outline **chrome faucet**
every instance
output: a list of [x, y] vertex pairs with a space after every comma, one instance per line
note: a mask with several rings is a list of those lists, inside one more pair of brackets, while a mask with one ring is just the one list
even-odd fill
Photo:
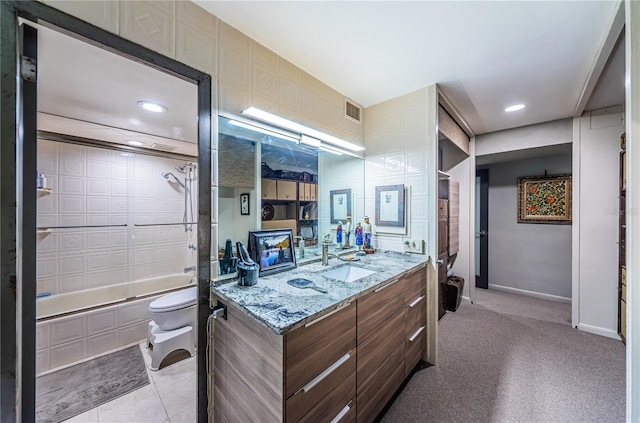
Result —
[[194, 271], [198, 268], [195, 266], [192, 266], [184, 268], [184, 273], [187, 273], [191, 271]]
[[299, 240], [298, 245], [299, 254], [298, 257], [300, 259], [304, 258], [305, 254], [305, 241], [303, 237], [301, 236], [294, 236], [293, 238]]
[[322, 245], [322, 265], [326, 267], [329, 263], [328, 261], [331, 256], [335, 257], [339, 259], [339, 257], [337, 254], [331, 253], [328, 252], [328, 248], [330, 244], [331, 243], [323, 242]]

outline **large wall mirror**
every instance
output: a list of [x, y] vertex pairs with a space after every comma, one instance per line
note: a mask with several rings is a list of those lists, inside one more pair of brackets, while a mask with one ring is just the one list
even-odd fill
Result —
[[233, 278], [236, 271], [236, 241], [243, 241], [246, 245], [249, 231], [264, 229], [291, 229], [294, 235], [295, 253], [299, 265], [320, 258], [320, 244], [325, 238], [331, 242], [330, 252], [348, 251], [344, 246], [346, 239], [347, 221], [342, 221], [342, 244], [336, 241], [336, 229], [339, 223], [331, 223], [331, 192], [345, 192], [349, 197], [351, 224], [350, 246], [355, 244], [353, 232], [358, 222], [364, 222], [364, 163], [362, 159], [336, 149], [326, 150], [300, 143], [300, 134], [291, 133], [278, 128], [247, 120], [219, 117], [218, 180], [218, 240], [212, 251], [217, 251], [219, 262], [218, 271], [220, 279]]

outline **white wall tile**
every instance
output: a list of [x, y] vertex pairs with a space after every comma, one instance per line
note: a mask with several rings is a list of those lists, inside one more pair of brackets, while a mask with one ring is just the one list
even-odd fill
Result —
[[91, 196], [87, 197], [87, 201], [86, 205], [88, 214], [102, 214], [109, 213], [110, 209], [110, 202], [111, 204], [110, 198], [105, 196], [103, 197], [95, 197]]
[[62, 180], [62, 175], [70, 176], [85, 177], [85, 161], [84, 156], [67, 156], [63, 154], [59, 158], [59, 174]]
[[85, 196], [80, 196], [60, 195], [58, 209], [60, 214], [85, 214]]
[[137, 248], [135, 251], [135, 265], [148, 264], [153, 262], [154, 254], [154, 249], [150, 248]]
[[36, 279], [37, 287], [37, 294], [49, 292], [48, 293], [54, 294], [58, 292], [58, 277], [40, 278], [39, 277]]
[[77, 274], [64, 275], [58, 276], [58, 286], [57, 293], [75, 292], [88, 288], [87, 284], [86, 277], [84, 273], [75, 273]]
[[127, 197], [128, 195], [128, 189], [129, 189], [127, 181], [111, 180], [111, 195], [115, 197]]
[[85, 226], [87, 220], [85, 214], [60, 214], [58, 217], [58, 221], [59, 225], [64, 227], [69, 226]]
[[124, 180], [126, 181], [128, 177], [128, 171], [126, 163], [112, 163], [111, 168], [111, 178], [113, 179], [120, 180]]
[[128, 326], [119, 328], [118, 333], [118, 346], [122, 346], [141, 341], [146, 338], [146, 325], [144, 321]]
[[86, 250], [86, 233], [78, 231], [79, 232], [74, 232], [60, 231], [58, 236], [59, 240], [59, 244], [58, 247], [60, 252], [68, 251]]
[[129, 208], [130, 200], [126, 197], [111, 197], [111, 214], [126, 214]]
[[[86, 317], [87, 323], [87, 336], [91, 336], [102, 332], [113, 331], [118, 328], [118, 316], [117, 307], [107, 307], [99, 310], [88, 312]], [[116, 343], [114, 341], [112, 348], [114, 348]]]
[[117, 341], [117, 330], [112, 330], [114, 331], [105, 332], [97, 335], [91, 336], [86, 339], [87, 356], [94, 356], [114, 349], [118, 346]]
[[36, 324], [36, 350], [41, 350], [49, 347], [49, 322], [40, 322]]
[[98, 249], [105, 249], [110, 248], [111, 244], [111, 232], [107, 230], [93, 230], [89, 229], [86, 234], [87, 246], [87, 250]]
[[111, 195], [111, 183], [109, 179], [97, 179], [91, 178], [87, 180], [87, 194], [94, 196], [107, 196]]
[[52, 346], [49, 350], [50, 354], [50, 367], [51, 369], [66, 365], [80, 360], [86, 357], [86, 341], [84, 338], [79, 340], [56, 346]]
[[53, 346], [59, 345], [83, 338], [86, 336], [86, 321], [84, 313], [72, 316], [58, 319], [54, 321], [50, 322], [50, 345]]
[[104, 270], [110, 268], [111, 265], [110, 260], [110, 255], [109, 250], [101, 253], [95, 254], [86, 254], [86, 272], [94, 272], [100, 270]]
[[99, 160], [95, 160], [89, 159], [87, 162], [87, 175], [89, 178], [104, 179], [108, 180], [111, 176], [111, 164], [109, 161]]
[[36, 374], [38, 374], [49, 370], [50, 366], [49, 364], [50, 354], [48, 349], [44, 349], [36, 352]]
[[111, 225], [112, 219], [112, 217], [108, 214], [92, 214], [86, 216], [86, 224], [89, 226], [102, 226]]
[[86, 273], [86, 278], [87, 288], [94, 288], [108, 286], [112, 284], [112, 271], [111, 269], [105, 270], [89, 272]]
[[[72, 256], [60, 257], [58, 260], [58, 270], [60, 275], [65, 275], [77, 273], [84, 273], [86, 269], [85, 263], [85, 259], [84, 254], [81, 256]], [[63, 281], [59, 281], [60, 284]]]
[[111, 253], [111, 264], [112, 268], [125, 267], [129, 265], [129, 263], [128, 256], [129, 256], [128, 252], [124, 251], [115, 251]]
[[128, 272], [128, 268], [115, 268], [110, 270], [110, 278], [111, 284], [115, 284], [124, 283], [128, 281], [129, 279]]

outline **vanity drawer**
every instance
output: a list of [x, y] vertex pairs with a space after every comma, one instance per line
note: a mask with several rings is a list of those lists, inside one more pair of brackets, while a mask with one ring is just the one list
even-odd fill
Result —
[[404, 345], [404, 335], [405, 331], [404, 318], [404, 313], [398, 313], [392, 320], [388, 322], [364, 342], [358, 345], [358, 360], [357, 364], [358, 378], [358, 384], [366, 384], [374, 377], [377, 371], [385, 361], [399, 346]]
[[386, 323], [404, 311], [404, 300], [405, 296], [403, 279], [396, 278], [385, 282], [377, 288], [357, 300], [358, 344], [362, 343], [377, 331]]
[[352, 349], [325, 369], [308, 384], [286, 400], [286, 422], [327, 422], [340, 414], [348, 404], [355, 405], [352, 401], [356, 394], [356, 350]]
[[414, 302], [418, 298], [425, 295], [426, 288], [425, 283], [426, 279], [425, 268], [427, 266], [423, 266], [417, 269], [414, 269], [407, 273], [404, 277], [406, 281], [405, 283], [406, 293], [405, 298], [405, 302], [407, 306]]
[[356, 346], [356, 303], [354, 302], [335, 310], [285, 335], [285, 361], [286, 369], [285, 380], [286, 394], [287, 398], [296, 392], [341, 357]]
[[358, 379], [357, 410], [357, 421], [363, 423], [371, 423], [376, 418], [401, 384], [404, 378], [404, 368], [403, 364], [404, 350], [404, 345], [400, 345], [387, 359], [380, 367], [375, 376], [371, 379], [369, 383], [361, 383]]

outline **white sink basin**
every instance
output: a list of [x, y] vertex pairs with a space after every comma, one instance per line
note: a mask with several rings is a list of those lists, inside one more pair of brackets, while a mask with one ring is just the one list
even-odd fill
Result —
[[354, 266], [346, 265], [325, 272], [321, 274], [322, 276], [344, 282], [352, 282], [373, 274], [377, 272], [374, 271]]

